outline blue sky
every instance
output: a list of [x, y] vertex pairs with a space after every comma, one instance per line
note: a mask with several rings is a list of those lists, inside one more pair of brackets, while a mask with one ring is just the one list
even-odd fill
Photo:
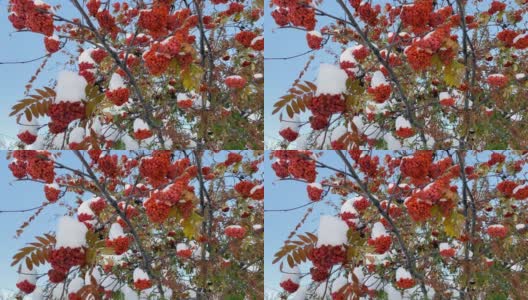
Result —
[[[300, 54], [310, 50], [306, 41], [306, 32], [295, 29], [282, 29], [277, 26], [271, 16], [271, 10], [267, 4], [266, 6], [264, 27], [266, 44], [265, 49], [265, 94], [264, 98], [265, 102], [265, 144], [278, 141], [282, 139], [278, 133], [280, 127], [279, 120], [279, 113], [272, 115], [273, 105], [279, 98], [285, 94], [304, 67], [310, 55], [315, 53], [316, 57], [305, 74], [304, 80], [315, 81], [320, 63], [335, 63], [336, 59], [329, 54], [325, 52], [327, 50], [320, 50], [297, 58], [285, 60], [272, 60], [267, 58], [288, 57]], [[321, 8], [338, 16], [342, 15], [334, 1], [330, 3], [327, 1], [321, 4]], [[318, 16], [318, 22], [315, 30], [320, 30], [327, 20]]]
[[[281, 291], [279, 284], [282, 275], [279, 270], [279, 263], [272, 264], [274, 255], [283, 244], [283, 242], [305, 214], [308, 207], [288, 212], [266, 212], [266, 210], [285, 209], [296, 207], [308, 203], [309, 201], [306, 190], [306, 183], [291, 181], [279, 181], [271, 167], [272, 160], [269, 159], [267, 154], [265, 165], [265, 234], [265, 288], [268, 290]], [[324, 201], [313, 204], [314, 210], [298, 233], [311, 232], [315, 233], [319, 224], [319, 216], [326, 214], [335, 214], [335, 211], [328, 205], [329, 201], [337, 204], [340, 208], [340, 203], [337, 197], [331, 196]], [[334, 166], [340, 167], [342, 164], [341, 160], [332, 152], [326, 152], [321, 159], [324, 162]], [[325, 171], [318, 174], [318, 180], [331, 174], [330, 172]], [[308, 268], [301, 265], [301, 272], [309, 272]]]
[[[36, 218], [18, 239], [14, 238], [16, 231], [35, 211], [20, 213], [0, 213], [0, 240], [3, 244], [0, 248], [0, 289], [16, 290], [16, 282], [17, 278], [16, 267], [10, 267], [11, 259], [14, 254], [27, 243], [34, 241], [34, 237], [55, 229], [57, 217], [62, 216], [66, 209], [58, 205], [47, 206], [42, 213]], [[14, 178], [8, 168], [9, 161], [6, 158], [7, 151], [0, 151], [0, 191], [2, 191], [2, 200], [0, 204], [0, 211], [9, 210], [18, 210], [31, 208], [41, 205], [45, 198], [42, 184], [28, 181], [19, 182], [15, 182]], [[62, 155], [61, 161], [68, 165], [73, 165], [77, 160], [72, 152], [65, 151]], [[75, 200], [73, 195], [68, 194], [65, 200], [61, 199], [60, 202], [66, 201], [71, 204]], [[45, 270], [41, 268], [40, 273]]]
[[[12, 141], [16, 136], [18, 130], [15, 119], [8, 116], [14, 103], [24, 98], [25, 85], [26, 85], [42, 62], [42, 59], [38, 61], [24, 64], [0, 64], [0, 92], [2, 104], [0, 107], [0, 136]], [[2, 42], [0, 49], [0, 62], [24, 61], [33, 59], [45, 55], [46, 51], [44, 45], [44, 35], [28, 32], [16, 32], [8, 20], [7, 5], [8, 1], [0, 1], [0, 39]], [[64, 70], [64, 65], [58, 62], [65, 62], [66, 56], [56, 53], [50, 59], [34, 84], [33, 88], [39, 88], [45, 85], [49, 85], [51, 80], [56, 77], [59, 71]], [[67, 16], [74, 9], [68, 1], [62, 1], [64, 7], [60, 11]], [[57, 1], [48, 1], [46, 2], [54, 5]]]

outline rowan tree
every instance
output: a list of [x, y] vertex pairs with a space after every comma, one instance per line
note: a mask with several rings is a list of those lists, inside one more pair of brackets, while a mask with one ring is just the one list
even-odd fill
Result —
[[76, 151], [65, 154], [76, 157], [77, 163], [64, 165], [61, 152], [17, 150], [8, 154], [12, 161], [8, 166], [19, 185], [23, 185], [29, 181], [43, 184], [42, 204], [34, 209], [35, 213], [23, 223], [17, 233], [18, 237], [42, 211], [62, 207], [67, 209], [65, 215], [57, 219], [57, 228], [48, 230], [14, 255], [12, 265], [17, 266], [20, 276], [17, 282], [20, 298], [29, 293], [35, 299], [257, 299], [263, 296], [263, 177], [259, 169], [263, 154], [251, 152], [174, 152], [158, 150], [152, 152]]
[[[277, 150], [270, 155], [276, 159], [272, 166], [281, 185], [306, 184], [306, 204], [290, 209], [276, 210], [284, 215], [293, 209], [306, 209], [304, 216], [289, 234], [284, 244], [275, 255], [274, 263], [280, 263], [280, 269], [284, 274], [280, 282], [286, 300], [288, 293], [296, 293], [293, 299], [523, 299], [528, 296], [523, 285], [527, 280], [527, 207], [528, 187], [526, 180], [526, 153], [490, 151], [479, 152], [449, 151], [375, 151], [343, 150], [314, 152]], [[315, 231], [307, 220], [320, 214], [319, 225]]]
[[[263, 74], [262, 56], [264, 45], [261, 19], [263, 2], [259, 1], [189, 0], [120, 1], [98, 0], [58, 2], [54, 5], [32, 0], [9, 0], [9, 19], [16, 31], [28, 31], [42, 35], [46, 54], [42, 63], [28, 84], [26, 98], [13, 105], [11, 114], [20, 126], [19, 135], [21, 149], [30, 144], [32, 149], [180, 149], [203, 147], [210, 149], [260, 149], [262, 144]], [[61, 52], [60, 61], [66, 71], [60, 72], [50, 86], [33, 88], [33, 83], [50, 58]]]
[[[273, 113], [280, 113], [280, 134], [284, 139], [281, 146], [299, 149], [350, 149], [353, 144], [391, 150], [404, 148], [417, 149], [525, 149], [526, 117], [527, 76], [526, 51], [528, 47], [527, 18], [528, 2], [524, 0], [508, 1], [459, 0], [369, 1], [352, 0], [322, 1], [301, 0], [297, 1], [271, 0], [271, 16], [280, 29], [306, 35], [307, 51], [293, 57], [311, 54], [302, 70], [285, 95], [276, 101]], [[309, 67], [315, 58], [327, 62], [321, 64], [315, 82], [307, 77]]]

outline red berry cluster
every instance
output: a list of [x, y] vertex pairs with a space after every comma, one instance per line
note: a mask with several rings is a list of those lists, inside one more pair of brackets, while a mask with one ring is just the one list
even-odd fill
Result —
[[141, 129], [134, 131], [134, 138], [137, 140], [143, 140], [149, 138], [153, 135], [152, 131], [151, 131], [147, 129]]
[[397, 286], [402, 289], [408, 289], [414, 287], [415, 285], [416, 284], [414, 279], [410, 278], [400, 278], [396, 283]]
[[36, 33], [41, 33], [47, 36], [52, 36], [54, 29], [51, 8], [48, 4], [43, 3], [37, 4], [32, 0], [9, 0], [9, 19], [15, 29], [20, 30], [27, 29]]
[[247, 48], [251, 47], [251, 43], [253, 40], [253, 39], [257, 37], [257, 34], [251, 31], [239, 31], [235, 36], [235, 40], [245, 47]]
[[501, 225], [492, 225], [487, 228], [487, 232], [490, 237], [497, 238], [504, 238], [507, 236], [508, 232], [508, 230], [505, 226]]
[[224, 81], [224, 82], [229, 88], [236, 89], [240, 89], [244, 87], [246, 85], [247, 81], [246, 79], [240, 76], [228, 76]]
[[32, 178], [41, 180], [47, 183], [52, 183], [55, 177], [54, 167], [54, 163], [50, 156], [51, 154], [43, 151], [25, 150], [17, 150], [13, 152], [14, 161], [10, 163], [9, 167], [15, 177], [22, 178], [28, 175]]
[[57, 103], [52, 103], [49, 107], [47, 114], [51, 118], [51, 122], [48, 124], [50, 132], [55, 134], [60, 133], [65, 131], [69, 124], [75, 120], [85, 118], [85, 106], [83, 102], [72, 102], [62, 101]]
[[31, 283], [27, 280], [25, 280], [18, 282], [16, 285], [18, 289], [27, 294], [30, 294], [35, 290], [36, 286], [36, 285]]
[[336, 246], [327, 245], [323, 245], [318, 247], [314, 248], [309, 252], [307, 256], [314, 266], [317, 268], [328, 270], [333, 266], [337, 264], [343, 264], [346, 260], [346, 248], [340, 245]]
[[50, 185], [45, 185], [44, 187], [44, 191], [46, 199], [50, 202], [56, 202], [58, 199], [61, 191]]
[[290, 176], [290, 175], [298, 179], [303, 179], [310, 183], [315, 181], [317, 174], [315, 165], [315, 161], [310, 159], [312, 152], [308, 151], [280, 151], [274, 151], [273, 155], [279, 159], [271, 165], [277, 176], [282, 178]]
[[124, 87], [121, 87], [116, 89], [106, 91], [105, 94], [108, 99], [117, 106], [120, 106], [129, 101], [129, 92], [128, 88]]
[[264, 200], [264, 186], [262, 185], [259, 187], [257, 186], [253, 188], [250, 197], [254, 200]]
[[24, 131], [19, 133], [17, 136], [24, 144], [28, 145], [33, 144], [36, 140], [37, 138], [38, 137], [28, 130], [26, 130]]
[[238, 226], [229, 226], [224, 229], [224, 231], [225, 235], [232, 238], [240, 239], [244, 237], [246, 233], [246, 229], [244, 227]]
[[169, 215], [170, 205], [164, 202], [156, 200], [155, 198], [149, 198], [148, 200], [144, 202], [144, 206], [146, 211], [146, 213], [150, 221], [156, 223], [162, 223], [167, 219]]
[[370, 94], [374, 97], [374, 100], [378, 103], [383, 103], [387, 100], [388, 100], [391, 94], [392, 90], [390, 85], [388, 84], [382, 84], [375, 87], [369, 87], [367, 91]]
[[91, 201], [90, 205], [90, 209], [97, 215], [105, 208], [106, 208], [106, 201], [102, 198], [98, 198], [97, 200]]
[[134, 281], [134, 287], [138, 290], [140, 291], [143, 290], [150, 288], [152, 285], [151, 281], [147, 279], [139, 279]]
[[98, 169], [107, 177], [112, 178], [114, 178], [119, 175], [120, 171], [118, 164], [118, 156], [114, 154], [114, 155], [107, 154], [107, 155], [102, 156], [98, 159], [97, 164]]
[[322, 282], [326, 280], [329, 276], [330, 275], [329, 270], [324, 268], [318, 267], [312, 267], [310, 270], [311, 277], [314, 282]]
[[309, 31], [314, 30], [316, 23], [315, 12], [311, 5], [311, 1], [307, 0], [294, 1], [284, 0], [273, 0], [272, 3], [279, 7], [272, 12], [272, 16], [277, 24], [280, 26], [285, 26], [291, 23], [294, 26], [298, 27], [302, 27]]
[[506, 158], [507, 157], [503, 154], [495, 152], [493, 152], [490, 157], [490, 158], [487, 163], [490, 167], [494, 165], [504, 163]]
[[509, 180], [505, 180], [500, 182], [499, 182], [496, 187], [498, 191], [502, 193], [504, 196], [508, 197], [512, 197], [513, 195], [513, 190], [519, 185], [513, 181]]
[[298, 132], [293, 130], [289, 127], [286, 128], [281, 130], [280, 129], [279, 133], [283, 138], [290, 142], [291, 142], [297, 139], [299, 135], [299, 133]]
[[322, 45], [321, 44], [323, 39], [320, 33], [316, 32], [308, 32], [306, 35], [307, 42], [309, 47], [314, 50], [320, 49]]
[[415, 222], [421, 222], [425, 221], [431, 217], [431, 212], [433, 204], [430, 200], [426, 200], [419, 198], [416, 196], [412, 196], [405, 201], [405, 205], [410, 216]]
[[246, 198], [250, 197], [251, 193], [250, 194], [252, 188], [256, 185], [255, 184], [251, 182], [246, 180], [243, 180], [239, 182], [234, 186], [235, 191], [236, 191], [242, 196]]
[[112, 248], [113, 248], [116, 255], [120, 255], [124, 253], [128, 250], [130, 242], [130, 238], [127, 236], [121, 236], [111, 240], [107, 239], [105, 243], [107, 247]]
[[48, 274], [49, 281], [52, 283], [58, 283], [62, 282], [67, 278], [66, 273], [55, 269], [50, 269], [47, 274]]
[[139, 16], [138, 25], [142, 28], [146, 29], [151, 36], [156, 39], [167, 35], [168, 31], [167, 29], [169, 12], [168, 7], [162, 5], [151, 8], [150, 10], [142, 10]]
[[487, 82], [489, 85], [494, 87], [501, 88], [507, 85], [508, 83], [508, 78], [505, 76], [501, 74], [492, 74], [487, 77]]
[[229, 152], [227, 158], [224, 162], [224, 165], [227, 166], [228, 166], [241, 162], [243, 157], [240, 154], [232, 152]]
[[515, 31], [510, 29], [504, 29], [497, 34], [497, 39], [498, 39], [507, 47], [512, 47], [514, 44], [514, 39], [520, 34]]
[[405, 5], [402, 7], [400, 16], [403, 26], [410, 27], [413, 32], [417, 33], [421, 33], [427, 30], [431, 15], [433, 11], [433, 0], [419, 0], [410, 5]]
[[439, 252], [441, 256], [445, 258], [454, 257], [456, 252], [455, 249], [451, 248], [446, 248], [448, 249], [443, 249]]
[[45, 37], [44, 40], [45, 47], [48, 53], [54, 53], [58, 51], [60, 47], [60, 41], [57, 39], [50, 37]]
[[528, 198], [528, 185], [524, 185], [515, 189], [515, 193], [513, 193], [513, 197], [517, 200], [524, 200]]
[[422, 150], [418, 150], [411, 156], [404, 157], [401, 162], [400, 167], [401, 172], [404, 176], [413, 178], [414, 179], [424, 179], [428, 175], [430, 167], [432, 163], [432, 151]]
[[160, 185], [166, 182], [170, 164], [171, 164], [170, 151], [154, 151], [151, 157], [146, 157], [142, 158], [140, 166], [139, 171], [142, 176], [147, 178], [150, 184], [155, 187]]
[[299, 284], [294, 282], [290, 279], [287, 279], [287, 280], [280, 282], [280, 286], [286, 291], [289, 293], [293, 293], [298, 290], [299, 286]]
[[317, 201], [321, 200], [323, 189], [319, 186], [309, 185], [311, 184], [307, 185], [307, 192], [310, 200], [313, 201]]
[[307, 106], [310, 110], [314, 116], [319, 116], [324, 117], [327, 121], [332, 114], [344, 112], [346, 108], [345, 98], [341, 95], [335, 95], [323, 94], [312, 98], [309, 102]]
[[59, 247], [60, 248], [52, 250], [49, 255], [48, 260], [50, 263], [52, 268], [60, 272], [67, 273], [72, 267], [77, 266], [82, 266], [85, 262], [85, 250], [82, 248]]
[[368, 239], [368, 243], [369, 245], [374, 247], [375, 248], [375, 252], [379, 254], [383, 254], [389, 250], [391, 245], [392, 241], [391, 237], [388, 235], [384, 235], [376, 238], [370, 238]]
[[505, 10], [506, 6], [506, 4], [499, 1], [492, 1], [491, 5], [488, 11], [489, 15], [492, 15], [496, 13], [496, 12], [500, 12]]
[[181, 249], [177, 251], [177, 256], [184, 258], [190, 258], [192, 254], [192, 249]]

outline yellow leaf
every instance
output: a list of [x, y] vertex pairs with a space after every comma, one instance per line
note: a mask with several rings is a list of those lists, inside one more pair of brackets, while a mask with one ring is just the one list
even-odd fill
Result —
[[449, 65], [445, 67], [444, 74], [444, 79], [447, 85], [455, 87], [460, 85], [462, 81], [464, 73], [464, 65], [456, 61], [452, 61]]
[[190, 239], [194, 238], [194, 236], [198, 233], [199, 229], [199, 227], [203, 219], [201, 216], [194, 212], [193, 213], [190, 217], [183, 220], [182, 224], [183, 228], [183, 232], [186, 237]]
[[444, 220], [444, 229], [447, 235], [451, 237], [459, 237], [461, 234], [463, 229], [464, 221], [465, 217], [461, 214], [457, 212], [452, 212], [450, 216], [446, 217]]

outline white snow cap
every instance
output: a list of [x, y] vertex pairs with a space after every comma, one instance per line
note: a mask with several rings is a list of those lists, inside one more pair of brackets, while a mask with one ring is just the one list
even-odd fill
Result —
[[19, 133], [22, 133], [26, 131], [35, 136], [38, 134], [38, 130], [39, 124], [37, 118], [33, 117], [31, 121], [28, 121], [24, 113], [23, 115], [19, 122], [20, 123], [19, 128]]
[[82, 278], [78, 277], [76, 277], [69, 283], [68, 288], [68, 294], [75, 293], [77, 293], [84, 285], [84, 281]]
[[17, 283], [19, 283], [25, 281], [26, 281], [34, 285], [36, 284], [37, 280], [37, 275], [34, 268], [33, 271], [30, 271], [27, 267], [25, 263], [22, 263], [20, 272], [18, 278]]
[[444, 243], [440, 243], [439, 246], [439, 250], [441, 251], [445, 250], [448, 250], [452, 248], [449, 244], [450, 243], [442, 242]]
[[516, 224], [515, 226], [516, 230], [519, 230], [520, 231], [526, 228], [526, 225], [524, 224]]
[[523, 185], [519, 185], [514, 188], [512, 192], [512, 194], [516, 194], [518, 191], [527, 187], [528, 187], [528, 184], [521, 184]]
[[95, 66], [96, 64], [96, 63], [91, 56], [92, 52], [96, 49], [92, 48], [91, 49], [87, 49], [82, 52], [79, 56], [78, 61], [79, 65], [81, 63], [87, 63], [91, 64]]
[[311, 31], [310, 32], [309, 30], [308, 35], [314, 36], [320, 38], [322, 38], [322, 36], [320, 32], [315, 30]]
[[513, 44], [514, 44], [521, 39], [528, 37], [528, 33], [523, 33], [525, 34], [520, 34], [516, 36], [513, 40]]
[[120, 237], [126, 237], [126, 235], [124, 234], [122, 226], [118, 223], [116, 222], [111, 225], [109, 232], [109, 239], [112, 240], [116, 239]]
[[265, 39], [264, 38], [263, 36], [258, 36], [256, 37], [252, 40], [250, 45], [252, 46], [258, 42]]
[[126, 86], [124, 82], [124, 79], [118, 73], [114, 73], [111, 78], [109, 84], [109, 89], [112, 90], [118, 89], [121, 88], [126, 88]]
[[287, 268], [285, 269], [281, 279], [281, 282], [284, 282], [288, 280], [288, 279], [292, 281], [293, 283], [297, 283], [297, 285], [300, 281], [300, 270], [298, 266], [294, 266], [293, 268]]
[[253, 75], [253, 78], [257, 80], [259, 80], [263, 78], [263, 74], [261, 73], [257, 73]]
[[69, 71], [61, 71], [58, 76], [57, 85], [55, 89], [56, 93], [55, 103], [62, 102], [78, 102], [85, 99], [85, 90], [87, 83], [84, 77], [81, 76], [76, 73]]
[[83, 127], [75, 127], [70, 133], [69, 138], [69, 142], [72, 143], [82, 143], [85, 137], [85, 131]]
[[140, 268], [138, 267], [134, 270], [133, 275], [133, 279], [134, 281], [141, 280], [149, 280], [149, 277], [147, 273]]
[[87, 272], [85, 275], [85, 282], [90, 283], [91, 283], [91, 278], [93, 275], [93, 277], [97, 283], [100, 283], [102, 278], [102, 274], [100, 268], [101, 267], [95, 267], [95, 268], [90, 271], [92, 272]]
[[136, 132], [140, 130], [150, 130], [150, 129], [147, 123], [141, 119], [140, 118], [136, 118], [133, 125], [134, 131], [135, 132]]
[[314, 182], [307, 185], [313, 188], [320, 189], [322, 190], [323, 188], [321, 184], [317, 182]]
[[358, 216], [359, 216], [358, 212], [357, 211], [353, 205], [355, 201], [358, 201], [355, 199], [361, 199], [361, 197], [355, 197], [357, 198], [352, 198], [345, 201], [341, 208], [340, 212], [343, 213], [352, 213]]
[[185, 250], [191, 249], [190, 248], [187, 244], [183, 243], [178, 243], [176, 246], [176, 251]]
[[382, 85], [388, 85], [388, 83], [384, 75], [381, 71], [375, 71], [373, 75], [371, 81], [371, 87], [375, 88]]
[[354, 63], [356, 66], [358, 63], [353, 55], [353, 51], [355, 50], [355, 47], [350, 47], [343, 51], [341, 55], [340, 56], [340, 61], [341, 63], [345, 62]]
[[395, 127], [396, 125], [396, 130], [398, 130], [404, 128], [410, 128], [412, 127], [409, 121], [404, 117], [400, 115], [396, 120]]
[[296, 114], [291, 118], [290, 118], [287, 113], [280, 121], [280, 129], [279, 131], [289, 128], [294, 131], [299, 132], [301, 123], [300, 118], [298, 114]]
[[131, 300], [139, 300], [139, 298], [137, 294], [137, 292], [132, 289], [127, 285], [126, 285], [122, 287], [121, 288], [121, 292], [123, 293], [124, 297], [124, 299]]
[[526, 76], [526, 74], [522, 73], [517, 73], [515, 76], [515, 77], [517, 80], [521, 80], [525, 78]]
[[384, 226], [381, 222], [376, 222], [373, 226], [371, 234], [372, 239], [376, 239], [376, 238], [384, 236], [388, 236], [388, 234]]
[[412, 277], [410, 273], [404, 268], [403, 267], [399, 267], [396, 271], [396, 281], [399, 281], [401, 279], [412, 279]]
[[439, 99], [442, 100], [451, 98], [451, 95], [447, 92], [441, 92], [439, 95]]
[[259, 230], [263, 229], [263, 225], [259, 224], [256, 224], [252, 226], [253, 228], [253, 230]]
[[86, 246], [86, 237], [87, 230], [86, 226], [82, 223], [71, 217], [67, 216], [64, 216], [59, 219], [58, 226], [56, 234], [56, 243], [55, 247], [58, 248], [64, 247], [77, 248]]
[[257, 191], [258, 190], [265, 187], [264, 186], [263, 184], [262, 184], [261, 184], [254, 186], [250, 191], [250, 195]]
[[60, 190], [60, 188], [58, 184], [56, 183], [52, 183], [50, 184], [46, 184], [45, 186], [52, 189], [59, 190]]
[[339, 218], [332, 216], [324, 215], [320, 217], [320, 222], [318, 232], [318, 238], [317, 247], [325, 245], [335, 246], [339, 246], [347, 243], [347, 237], [348, 225], [344, 221]]
[[316, 96], [323, 94], [337, 95], [346, 92], [346, 81], [348, 77], [345, 71], [334, 65], [326, 64], [322, 64], [321, 63], [317, 80], [317, 87]]
[[332, 284], [331, 289], [332, 293], [336, 293], [337, 292], [344, 286], [348, 284], [348, 280], [344, 275], [340, 275], [342, 276], [337, 277]]
[[78, 215], [85, 214], [92, 216], [94, 216], [95, 215], [91, 208], [90, 207], [91, 201], [85, 201], [78, 207], [77, 212]]

